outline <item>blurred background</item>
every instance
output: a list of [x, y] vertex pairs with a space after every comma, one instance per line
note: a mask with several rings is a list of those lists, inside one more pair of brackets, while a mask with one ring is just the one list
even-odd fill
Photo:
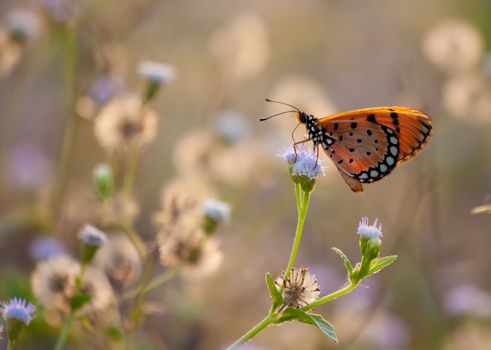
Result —
[[[405, 105], [425, 111], [433, 118], [434, 136], [423, 152], [383, 181], [365, 187], [364, 195], [352, 194], [326, 156], [327, 175], [317, 180], [296, 265], [309, 267], [318, 278], [322, 295], [340, 288], [347, 280], [341, 260], [329, 249], [335, 245], [356, 262], [358, 258], [357, 224], [362, 215], [381, 220], [384, 235], [382, 254], [397, 254], [399, 258], [390, 268], [370, 278], [349, 295], [316, 309], [334, 325], [341, 343], [334, 345], [314, 327], [295, 323], [268, 328], [250, 343], [247, 349], [491, 349], [491, 217], [488, 213], [491, 189], [491, 52], [490, 2], [485, 0], [379, 1], [330, 0], [284, 1], [192, 1], [0, 0], [0, 298], [23, 296], [36, 303], [30, 284], [31, 274], [40, 258], [35, 253], [39, 239], [53, 238], [70, 255], [78, 256], [77, 230], [86, 222], [111, 231], [93, 185], [93, 167], [102, 162], [110, 163], [117, 179], [130, 158], [115, 140], [111, 126], [97, 125], [110, 104], [131, 94], [141, 97], [153, 77], [140, 66], [145, 60], [166, 63], [169, 72], [149, 104], [158, 117], [139, 149], [131, 200], [114, 205], [128, 215], [144, 241], [151, 245], [159, 234], [157, 218], [170, 182], [185, 181], [187, 190], [225, 201], [231, 206], [231, 219], [216, 232], [223, 259], [213, 272], [201, 278], [178, 276], [148, 294], [145, 319], [133, 333], [133, 349], [223, 349], [265, 316], [271, 302], [264, 284], [264, 273], [279, 274], [287, 263], [296, 223], [295, 195], [285, 162], [277, 155], [291, 143], [291, 132], [296, 124], [292, 114], [261, 123], [258, 118], [285, 110], [280, 106], [263, 102], [266, 97], [283, 100], [319, 117], [351, 109], [385, 105]], [[19, 349], [51, 348], [60, 326], [40, 313], [21, 337]], [[107, 337], [102, 331], [74, 328], [67, 349], [124, 348], [117, 338], [109, 345], [95, 339]], [[297, 130], [296, 139], [302, 139], [304, 131]]]

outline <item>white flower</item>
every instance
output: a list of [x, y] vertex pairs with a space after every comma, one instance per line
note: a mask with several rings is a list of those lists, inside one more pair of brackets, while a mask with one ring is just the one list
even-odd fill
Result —
[[284, 281], [284, 272], [276, 278], [275, 283], [278, 288], [282, 287], [284, 282], [283, 296], [284, 305], [296, 308], [300, 308], [309, 304], [310, 304], [319, 298], [320, 291], [316, 277], [310, 273], [308, 268], [292, 268], [291, 272], [288, 278]]
[[99, 247], [103, 245], [107, 240], [107, 237], [105, 233], [93, 226], [88, 224], [86, 224], [80, 231], [78, 236], [81, 241], [90, 246]]
[[230, 220], [230, 213], [231, 209], [228, 203], [217, 200], [215, 199], [209, 198], [204, 201], [203, 206], [203, 211], [206, 216], [212, 219], [216, 222], [222, 222]]
[[143, 61], [139, 63], [138, 68], [139, 73], [146, 79], [151, 82], [157, 84], [165, 84], [175, 79], [176, 74], [175, 69], [173, 66], [167, 64], [149, 61]]
[[29, 325], [29, 324], [33, 318], [33, 314], [37, 308], [30, 303], [27, 302], [23, 299], [14, 297], [7, 302], [0, 302], [0, 310], [2, 313], [5, 320], [12, 319], [16, 319], [22, 321], [25, 325]]
[[360, 236], [370, 238], [374, 237], [378, 237], [378, 238], [382, 237], [381, 224], [379, 224], [377, 219], [376, 218], [373, 224], [374, 225], [369, 225], [368, 219], [367, 217], [363, 217], [360, 221], [357, 230], [357, 232]]
[[305, 176], [311, 179], [315, 179], [317, 177], [321, 175], [325, 175], [325, 168], [322, 160], [318, 158], [316, 152], [312, 150], [308, 150], [304, 147], [298, 147], [295, 151], [292, 145], [279, 155], [286, 160], [290, 164], [291, 168], [290, 172], [291, 176]]

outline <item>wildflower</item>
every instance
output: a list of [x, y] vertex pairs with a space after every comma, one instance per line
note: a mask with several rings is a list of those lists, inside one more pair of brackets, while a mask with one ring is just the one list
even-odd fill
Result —
[[138, 97], [131, 96], [117, 98], [107, 104], [101, 111], [95, 120], [94, 130], [96, 138], [103, 148], [110, 152], [125, 152], [134, 147], [143, 147], [151, 142], [155, 137], [157, 132], [158, 116], [156, 112], [146, 106], [142, 106], [142, 102]]
[[237, 112], [233, 111], [225, 111], [218, 114], [215, 118], [213, 122], [213, 127], [215, 132], [222, 141], [227, 144], [232, 145], [245, 138], [250, 134], [250, 126], [244, 116]]
[[73, 25], [76, 19], [81, 13], [84, 0], [41, 0], [41, 5], [47, 16], [51, 21], [57, 24], [64, 25]]
[[275, 283], [278, 288], [284, 287], [283, 292], [283, 301], [285, 306], [300, 308], [312, 303], [319, 298], [320, 291], [316, 277], [310, 273], [308, 268], [292, 268], [290, 275], [285, 281], [284, 278], [284, 272], [276, 278]]
[[83, 242], [81, 254], [81, 260], [82, 264], [86, 264], [90, 262], [93, 258], [96, 253], [101, 246], [106, 243], [107, 239], [106, 234], [95, 227], [91, 225], [87, 224], [82, 227], [79, 233], [78, 238]]
[[200, 246], [195, 248], [182, 266], [182, 271], [183, 277], [190, 279], [202, 279], [210, 275], [216, 271], [222, 263], [223, 255], [219, 246], [219, 240], [216, 238], [208, 238]]
[[465, 74], [467, 75], [458, 76], [448, 79], [443, 87], [442, 95], [443, 105], [450, 114], [455, 117], [464, 119], [473, 122], [491, 122], [491, 84], [484, 76], [475, 74]]
[[137, 250], [126, 235], [119, 233], [117, 234], [112, 234], [109, 236], [107, 244], [104, 245], [97, 254], [94, 260], [95, 264], [103, 270], [108, 276], [112, 282], [125, 286], [130, 284], [141, 274], [142, 268]]
[[68, 312], [69, 308], [69, 299], [73, 296], [75, 288], [75, 279], [80, 269], [80, 264], [69, 256], [63, 254], [52, 257], [39, 263], [32, 274], [31, 279], [31, 284], [33, 293], [39, 302], [48, 309], [55, 309], [64, 312]]
[[374, 225], [369, 225], [369, 222], [367, 217], [363, 217], [360, 221], [357, 230], [357, 234], [358, 234], [362, 237], [372, 238], [373, 237], [379, 238], [383, 236], [382, 233], [381, 229], [382, 227], [380, 223], [379, 224], [377, 219], [376, 218], [373, 224]]
[[170, 65], [162, 63], [150, 61], [143, 61], [139, 63], [138, 68], [139, 73], [148, 81], [158, 85], [165, 84], [171, 81], [175, 78], [176, 73], [174, 67]]
[[1, 302], [0, 305], [1, 311], [5, 320], [14, 319], [21, 321], [26, 325], [30, 325], [29, 324], [33, 318], [33, 314], [36, 310], [35, 306], [27, 302], [23, 299], [18, 298], [14, 297], [7, 302]]
[[114, 293], [108, 279], [102, 271], [94, 267], [89, 266], [85, 272], [80, 287], [80, 294], [84, 295], [85, 294], [90, 296], [90, 300], [80, 311], [81, 313], [94, 312], [103, 310], [110, 306], [114, 299]]
[[47, 237], [38, 237], [31, 242], [30, 247], [30, 254], [33, 259], [37, 261], [49, 259], [50, 258], [64, 253], [65, 249], [63, 243], [55, 238]]
[[279, 155], [288, 162], [290, 175], [293, 181], [301, 185], [303, 191], [307, 192], [311, 192], [315, 184], [315, 180], [318, 176], [326, 174], [323, 161], [319, 159], [315, 151], [310, 151], [303, 147], [298, 147], [296, 152], [292, 145]]
[[161, 230], [158, 237], [158, 241], [160, 260], [163, 266], [170, 268], [175, 267], [179, 264], [187, 261], [191, 262], [197, 256], [197, 252], [199, 251], [201, 242], [205, 239], [205, 235], [201, 227], [185, 222], [180, 222], [170, 227], [166, 227]]
[[377, 218], [374, 222], [373, 225], [369, 225], [368, 218], [364, 217], [360, 220], [357, 232], [360, 236], [359, 244], [360, 248], [360, 252], [362, 257], [361, 265], [356, 273], [354, 277], [360, 280], [364, 278], [367, 274], [370, 266], [371, 261], [379, 256], [382, 242], [381, 239], [382, 237], [381, 224], [378, 224]]
[[481, 59], [484, 47], [484, 40], [481, 33], [471, 24], [458, 19], [451, 19], [440, 23], [429, 31], [423, 43], [424, 52], [430, 61], [439, 67], [450, 73], [456, 73], [468, 70], [477, 66]]
[[12, 11], [7, 15], [6, 22], [7, 28], [9, 29], [11, 37], [15, 42], [24, 43], [38, 36], [40, 31], [41, 25], [40, 21], [38, 17], [34, 12], [22, 9], [17, 9]]
[[243, 14], [238, 17], [233, 19], [230, 23], [213, 34], [210, 41], [210, 50], [215, 57], [219, 60], [220, 66], [225, 67], [230, 72], [229, 75], [238, 78], [245, 78], [253, 76], [262, 70], [268, 61], [270, 52], [269, 46], [267, 29], [262, 19], [254, 14]]
[[88, 96], [94, 101], [96, 105], [100, 106], [109, 101], [114, 97], [120, 94], [124, 89], [124, 84], [120, 75], [113, 73], [106, 73], [102, 74], [95, 79], [90, 86]]
[[98, 195], [100, 199], [104, 201], [110, 199], [112, 196], [114, 188], [114, 182], [112, 170], [109, 164], [105, 163], [102, 163], [97, 165], [94, 169], [93, 175], [94, 179], [95, 187]]
[[36, 309], [36, 307], [30, 303], [27, 302], [23, 299], [17, 298], [14, 297], [7, 302], [0, 302], [0, 309], [6, 322], [7, 333], [10, 345], [17, 339], [17, 338], [24, 326], [28, 326], [32, 319], [33, 319], [33, 315]]
[[79, 263], [73, 259], [65, 255], [60, 255], [42, 262], [38, 264], [31, 277], [31, 282], [33, 293], [42, 305], [47, 309], [56, 310], [67, 313], [70, 309], [70, 301], [76, 294], [89, 294], [90, 300], [78, 312], [83, 313], [101, 310], [109, 306], [113, 298], [113, 291], [105, 275], [99, 269], [92, 267], [88, 267], [83, 276], [80, 286], [80, 290], [77, 291], [76, 279], [80, 272], [81, 267]]
[[10, 182], [18, 186], [29, 189], [36, 188], [46, 184], [49, 179], [52, 172], [52, 163], [45, 153], [42, 151], [38, 145], [31, 143], [24, 143], [15, 146], [10, 153], [8, 157], [8, 163], [7, 176]]
[[230, 207], [227, 203], [210, 198], [209, 198], [204, 201], [203, 205], [204, 221], [203, 227], [206, 233], [211, 233], [216, 229], [217, 225], [230, 219]]
[[488, 317], [491, 313], [491, 296], [485, 292], [478, 286], [471, 284], [461, 284], [449, 290], [447, 294], [445, 295], [444, 306], [447, 312], [451, 314], [466, 314], [483, 317]]

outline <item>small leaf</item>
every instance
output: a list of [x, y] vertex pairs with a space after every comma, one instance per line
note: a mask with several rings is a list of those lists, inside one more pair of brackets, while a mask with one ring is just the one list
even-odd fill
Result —
[[335, 333], [334, 328], [331, 324], [320, 315], [310, 315], [319, 329], [326, 335], [331, 339], [337, 343], [338, 343], [338, 339]]
[[387, 257], [373, 259], [370, 263], [370, 265], [369, 270], [367, 275], [371, 275], [376, 273], [393, 263], [397, 258], [397, 255], [393, 255], [391, 256], [385, 256]]
[[277, 323], [281, 323], [296, 320], [300, 322], [301, 322], [314, 325], [315, 323], [309, 314], [308, 314], [304, 311], [303, 310], [291, 307], [289, 307], [283, 311], [282, 316]]
[[335, 333], [333, 326], [320, 315], [310, 314], [300, 309], [289, 307], [283, 313], [283, 315], [277, 323], [279, 323], [296, 320], [300, 322], [316, 326], [318, 328], [326, 335], [331, 339], [337, 343], [338, 339]]
[[275, 284], [273, 279], [270, 273], [268, 273], [270, 272], [266, 273], [266, 283], [272, 299], [273, 301], [273, 305], [275, 306], [280, 305], [283, 301], [283, 299]]
[[80, 294], [75, 296], [70, 299], [70, 307], [72, 311], [75, 311], [81, 308], [81, 307], [92, 299], [90, 295], [88, 294]]
[[333, 247], [331, 249], [342, 258], [343, 261], [346, 269], [349, 275], [350, 276], [351, 276], [353, 269], [352, 265], [347, 257], [340, 249]]

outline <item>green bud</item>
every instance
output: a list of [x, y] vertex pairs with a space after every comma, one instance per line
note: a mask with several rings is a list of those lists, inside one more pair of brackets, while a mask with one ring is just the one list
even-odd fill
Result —
[[99, 198], [103, 201], [110, 199], [112, 197], [114, 189], [114, 181], [111, 167], [106, 163], [101, 163], [96, 166], [93, 173], [95, 186]]
[[161, 84], [158, 82], [149, 80], [147, 83], [146, 88], [144, 94], [143, 103], [145, 104], [151, 101], [156, 95], [160, 89]]

